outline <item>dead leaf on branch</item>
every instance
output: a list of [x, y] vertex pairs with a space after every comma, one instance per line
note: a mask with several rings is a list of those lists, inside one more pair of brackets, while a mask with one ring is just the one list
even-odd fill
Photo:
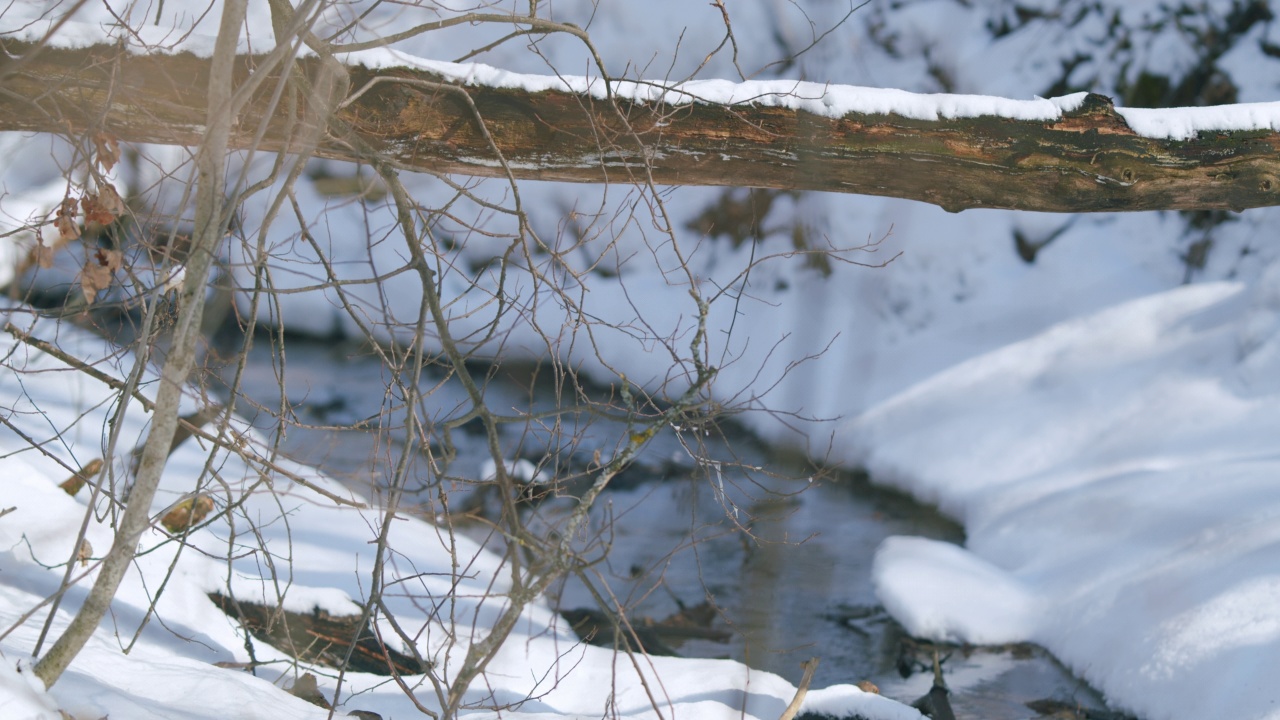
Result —
[[56, 211], [54, 223], [59, 232], [61, 241], [70, 241], [80, 237], [80, 228], [76, 219], [78, 214], [76, 200], [67, 196]]
[[91, 260], [83, 267], [80, 280], [83, 295], [87, 305], [93, 303], [98, 292], [110, 287], [112, 277], [111, 273]]
[[43, 269], [49, 269], [53, 267], [53, 263], [54, 252], [53, 248], [38, 243], [32, 250], [32, 255], [36, 263]]
[[85, 214], [86, 222], [104, 225], [109, 225], [125, 212], [125, 204], [112, 184], [107, 183], [101, 186], [98, 193], [85, 193], [80, 202]]
[[112, 136], [100, 132], [94, 134], [92, 139], [95, 149], [95, 163], [105, 172], [109, 172], [119, 160], [121, 154], [118, 141]]
[[82, 539], [78, 547], [76, 559], [80, 562], [81, 567], [86, 567], [93, 556], [93, 548], [88, 539]]
[[122, 251], [103, 248], [96, 248], [94, 258], [99, 265], [106, 268], [111, 272], [114, 273], [120, 269], [123, 263], [123, 255]]
[[97, 248], [91, 258], [86, 261], [80, 277], [81, 286], [86, 304], [92, 304], [98, 292], [107, 289], [111, 286], [116, 271], [120, 269], [124, 257], [120, 251], [101, 248]]
[[181, 501], [175, 505], [163, 515], [160, 522], [168, 532], [174, 535], [180, 535], [197, 525], [215, 508], [214, 500], [209, 496], [202, 493]]
[[54, 266], [54, 257], [58, 249], [66, 243], [61, 239], [56, 242], [51, 242], [46, 239], [41, 228], [36, 227], [36, 243], [32, 248], [27, 263], [36, 262], [41, 268], [48, 269]]
[[99, 189], [100, 199], [106, 208], [114, 215], [118, 217], [124, 214], [127, 206], [112, 183], [103, 184]]
[[81, 205], [84, 211], [86, 223], [91, 224], [108, 225], [116, 218], [103, 205], [96, 194], [90, 193], [86, 193], [81, 199]]
[[89, 462], [80, 470], [58, 485], [70, 495], [74, 496], [83, 488], [86, 483], [100, 472], [103, 464], [101, 459], [94, 459]]

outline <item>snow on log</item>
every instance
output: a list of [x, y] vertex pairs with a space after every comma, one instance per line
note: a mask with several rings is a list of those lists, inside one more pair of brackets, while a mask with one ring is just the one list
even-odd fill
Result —
[[[900, 91], [777, 81], [739, 84], [711, 80], [677, 85], [518, 75], [479, 66], [399, 59], [398, 67], [384, 53], [346, 56], [350, 95], [332, 120], [317, 155], [355, 161], [370, 148], [412, 171], [569, 182], [741, 186], [883, 195], [928, 202], [952, 211], [984, 207], [1056, 212], [1233, 209], [1280, 205], [1280, 103], [1163, 110], [1116, 109], [1100, 94], [1025, 101], [958, 95], [917, 95]], [[125, 141], [195, 146], [202, 140], [208, 60], [189, 53], [133, 54], [113, 46], [54, 48], [9, 41], [0, 60], [0, 130], [110, 135]], [[269, 102], [276, 82], [264, 82], [243, 112], [232, 143], [244, 149], [257, 141], [271, 151], [294, 149], [307, 124], [305, 92], [286, 93], [276, 106]], [[252, 72], [258, 59], [245, 55], [239, 62], [240, 78]], [[314, 73], [315, 58], [298, 60], [302, 73]]]

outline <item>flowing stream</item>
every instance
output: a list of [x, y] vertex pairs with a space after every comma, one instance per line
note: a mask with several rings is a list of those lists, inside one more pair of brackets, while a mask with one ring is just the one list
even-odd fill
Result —
[[[801, 463], [772, 450], [741, 429], [731, 426], [712, 438], [691, 428], [659, 432], [633, 467], [618, 477], [592, 514], [592, 528], [599, 532], [581, 548], [591, 558], [607, 543], [608, 555], [585, 574], [592, 587], [574, 578], [556, 589], [552, 600], [563, 610], [598, 607], [595, 595], [611, 595], [636, 627], [684, 612], [711, 621], [690, 639], [663, 637], [683, 656], [732, 658], [799, 682], [803, 660], [821, 658], [812, 686], [870, 681], [885, 695], [909, 703], [928, 692], [934, 647], [910, 639], [879, 605], [869, 582], [873, 554], [884, 537], [908, 534], [962, 543], [963, 529], [933, 509], [848, 471], [807, 475]], [[242, 389], [253, 403], [277, 411], [286, 407], [300, 424], [286, 433], [282, 448], [294, 458], [318, 465], [365, 493], [377, 492], [375, 478], [388, 476], [398, 454], [398, 440], [351, 427], [395, 402], [387, 399], [388, 372], [374, 355], [354, 345], [289, 338], [284, 368], [263, 338], [249, 355]], [[1019, 720], [1052, 710], [1079, 709], [1077, 717], [1112, 718], [1100, 696], [1039, 647], [1027, 644], [993, 648], [938, 647], [957, 718]], [[540, 429], [517, 428], [503, 439], [510, 456], [544, 460], [550, 452], [561, 467], [584, 467], [595, 452], [607, 453], [623, 427], [616, 422], [569, 417], [579, 441], [568, 449]], [[557, 408], [560, 399], [550, 379], [527, 368], [487, 373], [486, 393], [491, 406], [501, 412], [521, 407]], [[483, 436], [464, 427], [454, 435], [458, 453], [449, 473], [479, 479], [488, 455]], [[436, 387], [428, 402], [446, 415], [467, 404], [458, 384], [430, 376], [423, 381]], [[536, 516], [552, 522], [572, 508], [572, 498], [551, 498], [536, 506]], [[430, 483], [424, 457], [409, 490], [426, 489]], [[237, 411], [252, 418], [255, 410], [242, 402]], [[274, 425], [263, 413], [262, 427]]]

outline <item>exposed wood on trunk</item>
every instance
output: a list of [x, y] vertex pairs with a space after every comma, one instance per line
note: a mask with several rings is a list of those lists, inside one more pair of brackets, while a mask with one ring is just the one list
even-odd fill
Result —
[[[920, 200], [954, 211], [982, 207], [1069, 212], [1169, 209], [1242, 209], [1280, 204], [1280, 135], [1267, 131], [1204, 134], [1191, 141], [1155, 140], [1134, 135], [1104, 96], [1091, 95], [1080, 109], [1054, 122], [1020, 121], [994, 117], [925, 121], [894, 116], [853, 114], [836, 119], [776, 107], [621, 103], [629, 128], [605, 101], [565, 92], [467, 87], [469, 93], [515, 177], [556, 181], [629, 183], [645, 179], [644, 165], [658, 184], [744, 186], [882, 195]], [[201, 142], [208, 61], [185, 54], [134, 56], [105, 45], [75, 50], [47, 49], [26, 61], [0, 60], [0, 129], [83, 134], [102, 130], [126, 141], [194, 145]], [[338, 117], [368, 144], [410, 169], [488, 177], [505, 175], [471, 111], [456, 90], [383, 81], [343, 109]], [[266, 149], [288, 148], [289, 101], [272, 114], [260, 98], [233, 134], [234, 146], [249, 147], [266, 115]], [[351, 68], [351, 89], [357, 89], [377, 75], [440, 84], [442, 78], [418, 70]], [[357, 160], [347, 145], [330, 136], [316, 155]], [[7, 41], [3, 48], [12, 59], [29, 51], [31, 46]], [[241, 75], [254, 65], [254, 57], [240, 60]]]

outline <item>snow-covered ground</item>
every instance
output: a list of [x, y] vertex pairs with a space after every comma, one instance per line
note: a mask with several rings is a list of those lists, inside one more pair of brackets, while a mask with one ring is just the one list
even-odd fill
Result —
[[[156, 507], [157, 514], [199, 489], [234, 507], [227, 518], [194, 531], [181, 543], [157, 526], [143, 537], [138, 558], [101, 629], [49, 694], [31, 674], [28, 659], [49, 613], [43, 599], [53, 596], [76, 549], [87, 505], [100, 508], [83, 533], [91, 549], [70, 568], [79, 582], [64, 598], [50, 625], [51, 641], [66, 625], [95, 574], [94, 562], [111, 546], [110, 506], [84, 487], [73, 497], [58, 485], [102, 453], [103, 430], [118, 404], [114, 390], [6, 333], [0, 337], [5, 366], [0, 378], [9, 429], [0, 438], [6, 481], [3, 505], [14, 509], [1, 518], [0, 641], [0, 717], [57, 718], [59, 709], [77, 718], [320, 718], [328, 712], [282, 692], [297, 676], [287, 656], [259, 642], [257, 677], [232, 666], [250, 661], [238, 627], [205, 596], [231, 588], [239, 600], [260, 601], [302, 613], [359, 614], [367, 590], [382, 513], [350, 490], [308, 468], [280, 459], [265, 469], [224, 451], [211, 454], [202, 442], [188, 441], [172, 455]], [[518, 708], [495, 716], [529, 718], [599, 715], [607, 705], [622, 717], [778, 717], [796, 691], [780, 677], [729, 661], [646, 658], [638, 665], [611, 650], [582, 644], [543, 602], [534, 602], [522, 615], [512, 634], [467, 698], [478, 705], [515, 703]], [[498, 556], [407, 511], [396, 518], [385, 596], [388, 613], [413, 634], [419, 651], [447, 677], [499, 616], [511, 581]], [[85, 331], [38, 320], [19, 305], [5, 314], [7, 321], [120, 379], [135, 361]], [[359, 708], [391, 718], [416, 714], [401, 688], [378, 675], [346, 673], [342, 712]], [[834, 714], [906, 720], [916, 712], [848, 685], [810, 692], [806, 707]], [[148, 416], [135, 407], [119, 424], [122, 449], [139, 444]], [[263, 441], [242, 422], [230, 427], [258, 456], [271, 456]], [[437, 707], [432, 689], [420, 676], [407, 679], [423, 703]], [[333, 672], [316, 667], [324, 694], [333, 699]], [[207, 462], [216, 469], [216, 482], [194, 487]], [[34, 453], [20, 433], [48, 442], [45, 455]], [[378, 628], [395, 649], [394, 628]], [[158, 378], [147, 371], [139, 384], [152, 387]], [[112, 469], [116, 481], [126, 476], [124, 466]], [[318, 489], [346, 502], [337, 504]]]
[[[905, 537], [884, 543], [872, 578], [886, 607], [914, 633], [953, 641], [1042, 643], [1119, 707], [1151, 720], [1280, 717], [1280, 691], [1268, 676], [1280, 663], [1280, 465], [1280, 276], [1273, 210], [1252, 211], [1210, 231], [1193, 230], [1176, 214], [1069, 217], [982, 211], [951, 215], [931, 207], [894, 200], [813, 195], [780, 201], [779, 215], [811, 224], [838, 246], [889, 235], [867, 263], [902, 255], [881, 269], [835, 264], [829, 277], [782, 259], [754, 270], [738, 302], [718, 301], [709, 318], [713, 356], [724, 359], [715, 392], [783, 412], [745, 415], [762, 435], [836, 461], [867, 466], [875, 478], [936, 503], [967, 527], [966, 549]], [[16, 667], [34, 645], [46, 612], [19, 617], [58, 587], [87, 506], [55, 485], [102, 451], [104, 423], [115, 402], [103, 386], [0, 334], [7, 368], [42, 364], [47, 374], [0, 373], [9, 426], [0, 430], [0, 458], [7, 480], [0, 580], [0, 715], [53, 717], [55, 706], [81, 717], [321, 717], [321, 711], [272, 688], [293, 680], [211, 666], [247, 660], [237, 628], [202, 596], [235, 578], [237, 592], [278, 593], [264, 582], [266, 550], [288, 559], [289, 599], [298, 609], [356, 607], [378, 525], [378, 510], [341, 507], [289, 482], [269, 496], [234, 455], [216, 460], [227, 497], [245, 499], [237, 516], [264, 529], [249, 543], [220, 525], [199, 530], [186, 550], [156, 530], [106, 623], [63, 680], [45, 695]], [[578, 645], [543, 604], [534, 604], [475, 692], [506, 701], [535, 697], [502, 717], [620, 716], [777, 717], [795, 691], [786, 681], [725, 661], [654, 659], [637, 667], [603, 650]], [[863, 10], [784, 75], [791, 79], [1030, 98], [1098, 26], [1045, 27], [988, 41], [986, 12], [941, 0]], [[419, 648], [447, 665], [492, 618], [497, 600], [475, 599], [505, 586], [493, 555], [466, 542], [456, 550], [472, 571], [458, 574], [434, 525], [410, 517], [396, 523], [397, 547], [416, 549], [392, 568], [415, 587], [396, 614], [422, 632]], [[556, 16], [588, 27], [618, 76], [682, 78], [720, 41], [720, 10], [673, 1], [632, 4], [558, 2]], [[689, 332], [688, 290], [659, 269], [672, 251], [620, 221], [616, 245], [597, 251], [622, 266], [618, 279], [592, 276], [592, 316], [626, 328], [641, 314], [659, 336]], [[391, 243], [364, 245], [392, 224], [386, 207], [330, 202], [305, 177], [297, 190], [315, 236], [347, 278], [369, 277], [404, 263]], [[728, 5], [748, 73], [812, 36], [795, 3], [763, 1]], [[57, 205], [65, 185], [43, 144], [8, 136], [3, 209], [12, 222]], [[614, 372], [651, 387], [666, 382], [670, 357], [651, 352], [653, 337], [601, 332], [598, 355], [566, 342], [553, 348], [603, 379]], [[520, 42], [477, 59], [514, 72], [590, 75], [592, 66], [575, 42], [547, 38], [532, 56]], [[626, 191], [524, 183], [524, 201], [551, 230], [571, 208], [626, 207]], [[353, 326], [322, 291], [285, 295], [261, 320], [321, 334]], [[1223, 57], [1247, 102], [1280, 98], [1273, 70], [1258, 49], [1267, 26]], [[285, 216], [271, 228], [276, 287], [314, 284], [311, 249], [296, 239], [299, 221]], [[680, 231], [696, 276], [708, 287], [732, 281], [752, 253]], [[810, 692], [805, 709], [878, 718], [916, 717], [915, 711], [843, 686]], [[400, 717], [413, 714], [400, 687], [351, 673], [348, 706]], [[1195, 46], [1172, 29], [1126, 47], [1127, 57], [1176, 71], [1195, 57]], [[354, 301], [409, 319], [418, 308], [412, 280], [400, 275], [383, 288], [352, 286]], [[460, 324], [487, 322], [482, 291], [460, 269], [440, 279]], [[174, 455], [157, 511], [189, 491], [208, 454], [190, 442]], [[405, 54], [449, 61], [484, 42], [477, 28], [402, 44]], [[516, 275], [505, 290], [545, 327], [565, 327], [566, 312]], [[1163, 116], [1228, 128], [1273, 126], [1256, 107]], [[42, 321], [31, 331], [87, 358], [110, 356], [100, 342]], [[673, 218], [692, 219], [718, 192], [682, 189], [666, 196]], [[451, 253], [458, 269], [501, 252], [503, 244], [471, 235]], [[506, 324], [503, 352], [537, 355], [548, 349], [526, 325]], [[412, 597], [458, 603], [456, 625], [442, 627]], [[430, 177], [405, 177], [425, 205], [450, 194]], [[1214, 243], [1206, 265], [1189, 273], [1183, 258], [1209, 232]], [[1014, 253], [1014, 233], [1034, 241], [1055, 237], [1029, 264]], [[146, 417], [134, 407], [121, 428], [126, 451], [142, 431]], [[88, 38], [110, 18], [90, 5], [75, 30]], [[719, 54], [698, 77], [735, 78], [728, 54]], [[364, 21], [402, 29], [397, 7], [381, 6]], [[74, 430], [34, 453], [16, 430], [41, 440], [74, 421]], [[98, 516], [86, 530], [98, 558], [111, 537]], [[1122, 21], [1137, 25], [1158, 3], [1123, 3]], [[120, 653], [146, 618], [158, 582], [168, 583], [131, 653]], [[83, 596], [72, 590], [53, 619], [53, 637]], [[946, 65], [953, 88], [940, 88], [921, 56]], [[351, 492], [303, 467], [291, 470], [346, 498]], [[811, 13], [821, 32], [845, 11], [826, 6]], [[140, 171], [145, 186], [182, 159], [171, 150], [165, 165]], [[168, 0], [163, 17], [186, 23], [185, 4]], [[765, 239], [760, 252], [786, 252], [789, 235]], [[245, 210], [250, 229], [266, 212], [256, 199]], [[867, 39], [892, 34], [897, 58]], [[127, 354], [105, 364], [123, 376], [132, 362]], [[691, 33], [675, 45], [685, 24], [715, 30]], [[501, 199], [505, 188], [494, 182], [479, 189]], [[30, 323], [19, 309], [9, 319], [24, 329]]]

